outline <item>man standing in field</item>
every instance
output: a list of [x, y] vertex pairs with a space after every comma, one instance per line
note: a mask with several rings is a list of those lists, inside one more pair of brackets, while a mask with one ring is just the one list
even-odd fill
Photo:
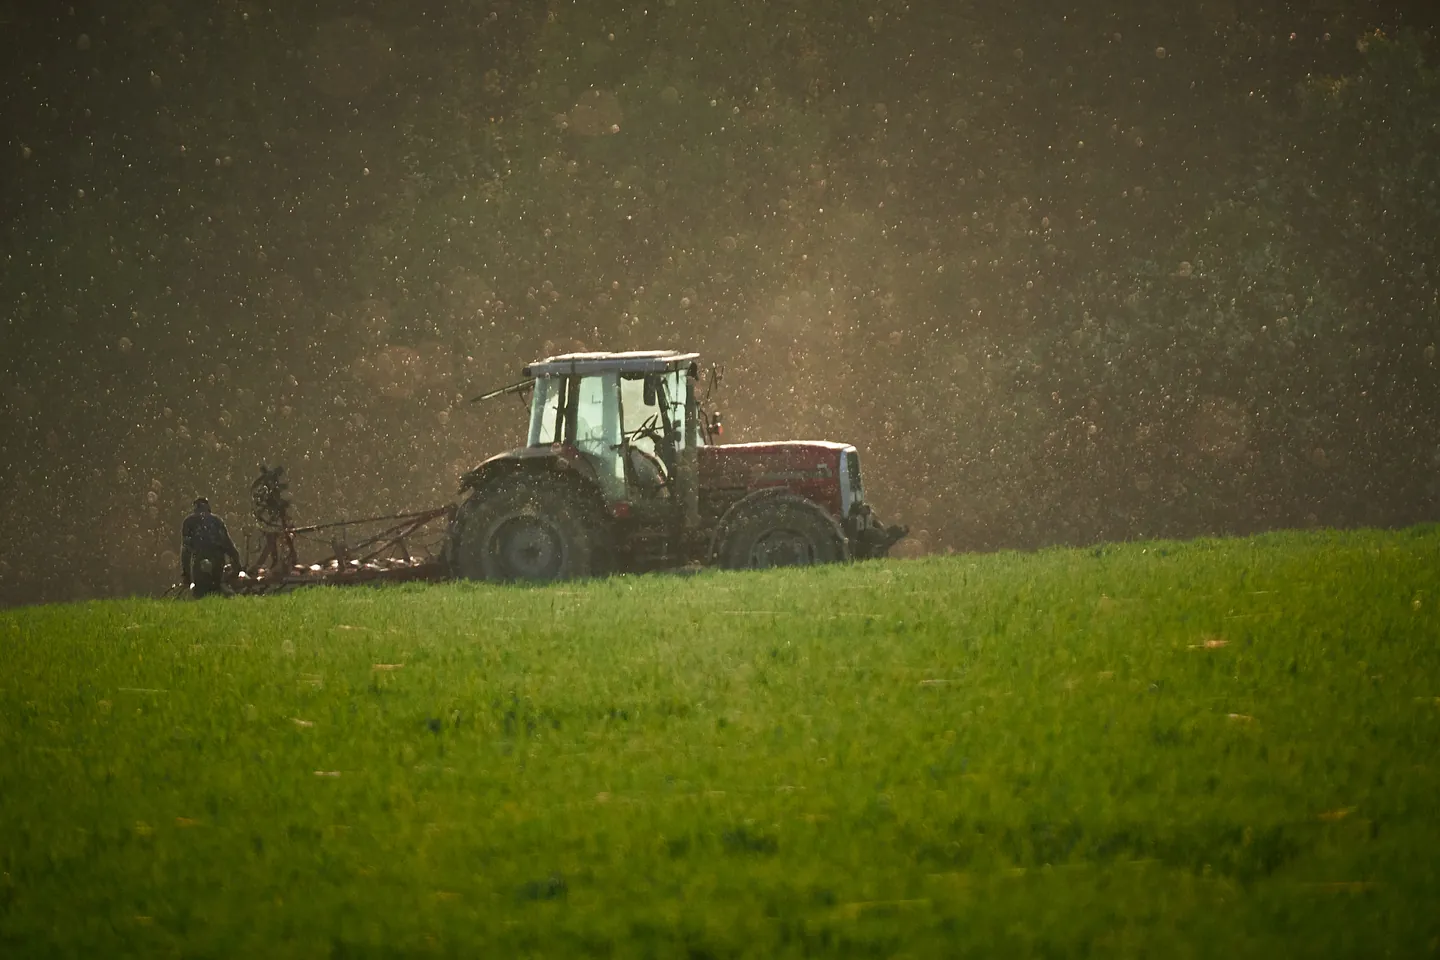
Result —
[[182, 570], [182, 583], [186, 585], [193, 597], [200, 598], [212, 593], [222, 592], [222, 579], [225, 560], [230, 559], [237, 570], [241, 564], [239, 554], [222, 519], [211, 512], [208, 498], [200, 497], [195, 500], [192, 513], [182, 523], [182, 546], [180, 558]]

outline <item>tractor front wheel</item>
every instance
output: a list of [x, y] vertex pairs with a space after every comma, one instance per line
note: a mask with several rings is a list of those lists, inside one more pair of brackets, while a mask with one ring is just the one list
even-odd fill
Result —
[[517, 475], [476, 491], [457, 511], [449, 552], [452, 574], [460, 578], [508, 581], [547, 581], [586, 577], [596, 574], [603, 551], [603, 534], [594, 509], [572, 485], [550, 477]]
[[843, 562], [850, 559], [848, 544], [840, 525], [820, 506], [799, 496], [786, 494], [765, 498], [751, 505], [739, 507], [736, 515], [723, 532], [715, 548], [715, 561], [725, 569], [765, 568]]

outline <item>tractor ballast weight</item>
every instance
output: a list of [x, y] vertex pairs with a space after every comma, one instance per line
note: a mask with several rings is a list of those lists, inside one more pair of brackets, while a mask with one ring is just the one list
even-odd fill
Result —
[[719, 419], [698, 396], [698, 355], [664, 350], [620, 353], [577, 353], [547, 358], [525, 367], [526, 380], [477, 399], [531, 389], [530, 427], [526, 445], [488, 459], [462, 477], [462, 496], [447, 534], [443, 558], [453, 576], [484, 579], [537, 580], [704, 565], [732, 568], [802, 565], [883, 556], [906, 528], [879, 524], [864, 497], [858, 452], [851, 445], [818, 440], [719, 445]]

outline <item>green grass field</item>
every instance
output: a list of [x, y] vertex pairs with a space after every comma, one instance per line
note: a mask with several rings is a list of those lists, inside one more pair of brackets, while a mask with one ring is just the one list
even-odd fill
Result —
[[1440, 954], [1440, 526], [1393, 532], [1319, 533], [892, 562], [769, 574], [627, 578], [542, 589], [479, 585], [307, 591], [276, 598], [173, 602], [134, 600], [0, 611], [0, 956], [424, 956], [873, 956], [1410, 957]]

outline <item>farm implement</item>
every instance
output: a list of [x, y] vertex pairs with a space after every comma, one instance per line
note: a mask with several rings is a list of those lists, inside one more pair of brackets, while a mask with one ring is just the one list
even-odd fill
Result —
[[[859, 454], [853, 445], [830, 441], [789, 441], [724, 444], [721, 419], [698, 395], [698, 354], [668, 351], [572, 353], [534, 362], [524, 369], [525, 380], [474, 399], [517, 393], [531, 395], [527, 444], [484, 461], [461, 477], [461, 502], [424, 511], [302, 526], [293, 524], [282, 467], [264, 468], [251, 489], [258, 523], [258, 558], [233, 578], [239, 593], [266, 593], [295, 587], [459, 578], [505, 581], [540, 581], [707, 566], [735, 569], [842, 562], [883, 556], [907, 529], [878, 522], [864, 493]], [[301, 560], [300, 544], [319, 544], [327, 553], [316, 561]]]

